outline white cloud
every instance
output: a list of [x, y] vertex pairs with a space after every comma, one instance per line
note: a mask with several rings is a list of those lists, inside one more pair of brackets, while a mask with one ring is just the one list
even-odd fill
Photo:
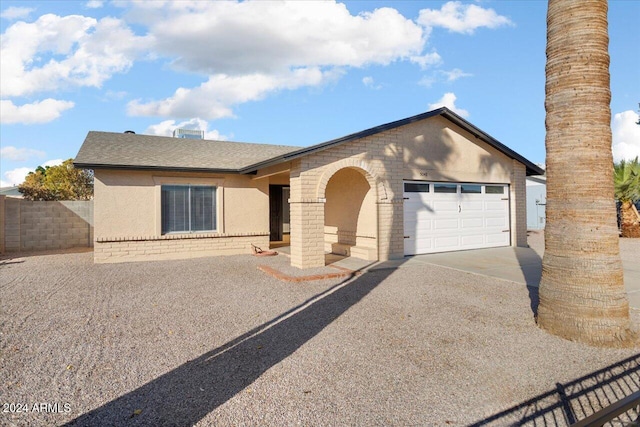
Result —
[[429, 110], [433, 110], [442, 107], [446, 107], [457, 114], [463, 117], [468, 117], [470, 113], [466, 110], [462, 109], [455, 106], [455, 102], [457, 98], [455, 94], [450, 92], [444, 94], [442, 98], [434, 103], [428, 105]]
[[196, 88], [180, 87], [171, 96], [161, 100], [135, 100], [129, 104], [128, 112], [133, 115], [214, 119], [233, 116], [233, 107], [241, 103], [258, 100], [276, 91], [318, 86], [339, 77], [349, 67], [359, 68], [374, 64], [383, 66], [395, 61], [412, 61], [426, 67], [441, 60], [437, 53], [423, 54], [428, 34], [427, 30], [391, 8], [382, 8], [352, 16], [344, 4], [333, 1], [311, 2], [286, 2], [236, 1], [214, 2], [182, 1], [178, 2], [130, 2], [128, 16], [147, 26], [155, 42], [156, 53], [173, 59], [172, 67], [208, 76], [208, 80]]
[[[3, 187], [15, 186], [19, 185], [23, 183], [28, 173], [35, 171], [36, 167], [21, 167], [5, 172], [2, 176], [6, 179], [0, 180], [0, 186]], [[59, 165], [63, 163], [63, 159], [53, 159], [40, 164], [44, 167], [51, 166], [55, 166]]]
[[54, 91], [65, 88], [87, 86], [98, 87], [115, 73], [127, 71], [140, 51], [148, 47], [150, 38], [136, 36], [121, 20], [109, 17], [98, 20], [88, 17], [73, 15], [61, 17], [53, 14], [45, 14], [32, 23], [18, 22], [10, 26], [1, 36], [0, 53], [2, 60], [0, 64], [0, 90], [4, 97], [22, 96], [41, 92]]
[[155, 39], [158, 52], [176, 59], [173, 65], [192, 71], [209, 75], [216, 74], [242, 75], [254, 73], [280, 73], [286, 69], [343, 66], [360, 67], [370, 64], [387, 64], [421, 54], [426, 41], [424, 29], [392, 8], [382, 8], [352, 16], [345, 5], [334, 1], [310, 2], [286, 2], [238, 1], [212, 2], [183, 1], [179, 2], [134, 2], [131, 16], [136, 16], [148, 26]]
[[135, 116], [159, 116], [190, 117], [198, 116], [207, 119], [215, 119], [225, 117], [233, 117], [232, 106], [242, 103], [261, 99], [268, 94], [277, 90], [287, 89], [291, 90], [306, 86], [317, 86], [337, 78], [342, 73], [338, 70], [332, 70], [324, 72], [317, 68], [299, 68], [279, 75], [255, 74], [232, 76], [221, 74], [211, 76], [208, 81], [193, 89], [178, 88], [173, 96], [159, 101], [153, 101], [145, 103], [139, 100], [134, 100], [128, 104], [128, 113]]
[[44, 100], [35, 102], [30, 104], [14, 105], [12, 101], [8, 100], [0, 100], [0, 123], [5, 124], [16, 124], [14, 123], [31, 124], [46, 123], [54, 120], [60, 117], [61, 113], [66, 110], [74, 107], [74, 103], [70, 101], [57, 100], [49, 98]]
[[13, 146], [8, 146], [0, 148], [0, 156], [3, 158], [18, 162], [23, 162], [33, 157], [39, 158], [43, 158], [46, 154], [45, 152], [38, 150], [26, 148], [17, 148]]
[[462, 71], [461, 69], [456, 68], [450, 71], [443, 71], [445, 70], [440, 71], [442, 74], [446, 76], [448, 82], [452, 82], [459, 79], [460, 78], [473, 76], [473, 74], [467, 73]]
[[4, 187], [15, 186], [21, 184], [24, 180], [28, 173], [33, 171], [35, 168], [21, 167], [8, 171], [3, 174], [5, 180], [2, 180], [1, 186]]
[[11, 6], [6, 9], [0, 13], [0, 17], [8, 20], [23, 19], [27, 18], [36, 9], [25, 7], [19, 7]]
[[199, 118], [194, 118], [178, 123], [174, 120], [169, 120], [163, 121], [155, 125], [151, 125], [145, 130], [144, 134], [163, 136], [173, 136], [173, 131], [178, 128], [182, 129], [199, 130], [204, 131], [204, 138], [208, 140], [217, 140], [221, 141], [228, 140], [228, 136], [220, 134], [219, 130], [208, 130], [208, 122]]
[[495, 28], [506, 25], [513, 26], [513, 22], [508, 18], [500, 15], [492, 9], [486, 9], [476, 5], [464, 5], [459, 1], [450, 1], [443, 5], [439, 10], [431, 9], [424, 9], [420, 11], [418, 23], [428, 28], [437, 27], [442, 27], [447, 29], [452, 32], [467, 34], [473, 34], [476, 29], [484, 27], [489, 28]]
[[619, 161], [623, 159], [627, 160], [631, 160], [640, 155], [640, 127], [637, 123], [639, 119], [639, 115], [632, 110], [628, 110], [621, 113], [615, 114], [612, 123], [612, 148], [614, 161]]
[[104, 1], [100, 0], [90, 0], [84, 5], [88, 8], [94, 9], [101, 8], [102, 8], [104, 4]]
[[362, 83], [367, 87], [377, 90], [381, 89], [383, 85], [376, 84], [374, 78], [370, 76], [367, 76], [362, 79]]
[[434, 65], [438, 65], [442, 63], [442, 59], [440, 55], [436, 52], [430, 53], [418, 56], [414, 56], [410, 57], [410, 61], [419, 65], [422, 69], [426, 69]]
[[[130, 115], [212, 119], [232, 116], [235, 105], [261, 99], [276, 91], [320, 86], [337, 78], [350, 69], [376, 65], [385, 66], [398, 60], [413, 63], [424, 69], [442, 63], [442, 58], [433, 48], [424, 52], [433, 27], [443, 26], [454, 31], [471, 33], [477, 28], [507, 25], [512, 22], [492, 10], [473, 5], [464, 6], [458, 2], [449, 2], [439, 10], [422, 9], [418, 23], [406, 18], [393, 8], [385, 7], [352, 15], [344, 4], [331, 0], [319, 2], [205, 1], [117, 1], [112, 4], [127, 8], [125, 14], [127, 21], [146, 30], [146, 36], [137, 36], [123, 20], [110, 17], [99, 19], [77, 15], [61, 16], [47, 14], [30, 23], [16, 22], [1, 35], [0, 89], [5, 99], [80, 87], [99, 87], [116, 73], [124, 73], [141, 57], [166, 58], [174, 69], [200, 75], [204, 82], [196, 87], [166, 87], [167, 92], [155, 99], [138, 99], [127, 104]], [[103, 6], [105, 1], [89, 0], [83, 4], [90, 8]]]

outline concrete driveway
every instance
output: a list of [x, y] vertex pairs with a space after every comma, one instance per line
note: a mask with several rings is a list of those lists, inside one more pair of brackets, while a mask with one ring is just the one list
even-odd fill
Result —
[[[422, 266], [429, 264], [511, 281], [534, 287], [539, 287], [542, 267], [542, 256], [544, 252], [544, 237], [542, 232], [529, 232], [529, 248], [520, 248], [506, 247], [420, 255], [378, 264], [373, 268], [408, 267]], [[640, 263], [637, 258], [640, 253], [640, 239], [621, 239], [620, 243], [624, 272], [624, 278], [631, 308], [640, 309]]]

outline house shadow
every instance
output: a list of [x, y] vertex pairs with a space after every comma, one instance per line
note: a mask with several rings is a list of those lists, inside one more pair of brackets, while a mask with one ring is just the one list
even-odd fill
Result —
[[371, 271], [352, 279], [345, 280], [273, 319], [222, 345], [160, 376], [136, 389], [84, 414], [64, 425], [70, 426], [120, 425], [192, 426], [254, 382], [269, 369], [284, 360], [318, 334], [351, 307], [358, 303], [389, 276], [394, 270]]
[[[501, 412], [476, 422], [468, 427], [501, 426], [566, 426], [571, 425], [628, 396], [640, 391], [640, 353], [564, 384], [557, 383], [555, 388]], [[640, 421], [640, 409], [636, 407], [613, 419], [610, 425], [627, 425]]]

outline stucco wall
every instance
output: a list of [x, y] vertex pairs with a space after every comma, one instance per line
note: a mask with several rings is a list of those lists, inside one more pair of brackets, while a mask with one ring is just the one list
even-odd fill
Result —
[[[122, 261], [143, 259], [144, 250], [149, 251], [148, 255], [171, 254], [173, 258], [235, 253], [250, 253], [251, 243], [264, 246], [269, 234], [268, 180], [255, 180], [246, 175], [136, 171], [110, 170], [95, 170], [95, 214], [96, 262], [107, 262], [111, 255], [114, 260]], [[161, 188], [162, 184], [216, 185], [217, 232], [206, 232], [182, 236], [163, 236], [161, 229]], [[168, 255], [147, 257], [147, 259], [165, 259]], [[126, 242], [132, 250], [122, 250], [122, 242]], [[181, 246], [176, 244], [175, 240], [184, 240], [185, 244]], [[198, 238], [197, 247], [194, 251], [194, 238]], [[160, 245], [167, 250], [159, 250]]]
[[403, 179], [489, 183], [510, 183], [512, 170], [512, 159], [444, 118], [437, 116], [426, 120], [405, 126], [400, 134], [403, 157], [405, 164]]
[[0, 222], [1, 233], [0, 237], [2, 241], [0, 247], [6, 252], [35, 251], [72, 248], [77, 247], [89, 247], [93, 245], [93, 201], [30, 201], [17, 198], [6, 198], [2, 195]]

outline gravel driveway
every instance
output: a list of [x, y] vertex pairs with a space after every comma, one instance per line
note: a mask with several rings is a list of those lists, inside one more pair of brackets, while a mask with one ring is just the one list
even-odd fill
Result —
[[[531, 307], [532, 290], [514, 283], [450, 270], [436, 266], [368, 272], [343, 283], [340, 279], [300, 283], [281, 282], [257, 270], [257, 264], [283, 262], [280, 256], [267, 261], [249, 256], [236, 256], [177, 261], [94, 265], [91, 252], [0, 259], [0, 394], [3, 406], [0, 425], [173, 425], [439, 425], [448, 426], [469, 425], [546, 392], [555, 393], [556, 383], [567, 384], [581, 376], [598, 383], [593, 371], [623, 369], [629, 377], [640, 372], [634, 361], [611, 365], [637, 354], [637, 349], [597, 349], [552, 337], [535, 327]], [[508, 425], [510, 418], [498, 416], [495, 425]]]

